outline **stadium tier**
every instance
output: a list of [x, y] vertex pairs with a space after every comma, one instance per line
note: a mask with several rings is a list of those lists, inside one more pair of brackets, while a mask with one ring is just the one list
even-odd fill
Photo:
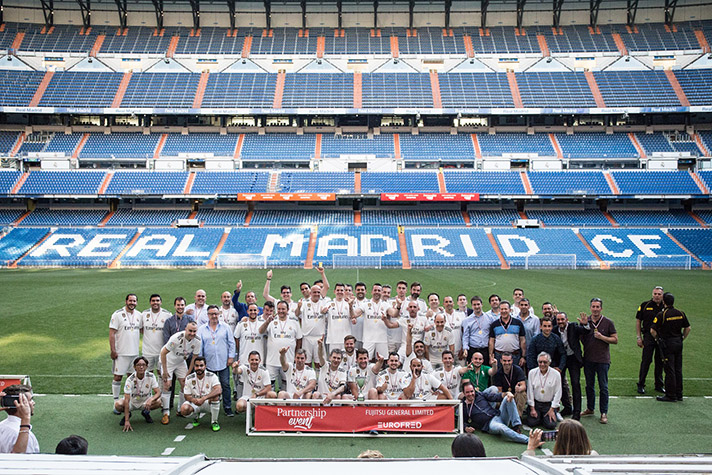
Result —
[[685, 226], [699, 226], [699, 223], [688, 213], [682, 210], [609, 210], [609, 212], [616, 222], [622, 226], [636, 226], [640, 227], [659, 226], [674, 226], [678, 227]]
[[89, 209], [56, 209], [38, 208], [27, 215], [22, 221], [22, 226], [98, 226], [107, 214], [107, 210]]
[[548, 226], [594, 226], [598, 227], [607, 226], [611, 224], [604, 214], [598, 210], [572, 210], [542, 209], [526, 209], [525, 214], [530, 219], [536, 219]]
[[218, 209], [203, 209], [198, 211], [194, 217], [197, 220], [207, 226], [239, 226], [245, 223], [246, 214], [248, 213], [244, 210]]
[[4, 71], [0, 72], [0, 106], [29, 106], [37, 92], [38, 107], [79, 107], [110, 108], [116, 99], [119, 108], [215, 108], [302, 109], [306, 108], [431, 109], [435, 107], [435, 98], [439, 98], [443, 108], [515, 108], [515, 97], [522, 99], [521, 107], [542, 108], [567, 108], [599, 107], [595, 94], [600, 91], [602, 107], [680, 107], [684, 105], [677, 92], [685, 95], [693, 106], [708, 106], [712, 104], [712, 73], [709, 69], [673, 71], [672, 82], [665, 71], [595, 71], [591, 79], [581, 72], [517, 72], [511, 78], [505, 72], [441, 72], [437, 73], [399, 72], [360, 72], [358, 92], [354, 87], [356, 79], [351, 72], [306, 73], [296, 72], [286, 73], [281, 83], [276, 73], [236, 72], [216, 72], [207, 75], [207, 81], [201, 86], [201, 73], [184, 72], [133, 72], [127, 84], [123, 83], [124, 74], [120, 72], [87, 72], [55, 71], [44, 87], [44, 72]]
[[405, 54], [465, 54], [467, 50], [463, 40], [467, 35], [471, 40], [472, 50], [477, 54], [542, 53], [536, 35], [544, 35], [551, 52], [618, 52], [613, 35], [618, 34], [627, 50], [633, 52], [699, 50], [700, 46], [694, 31], [700, 30], [711, 43], [710, 21], [676, 22], [674, 31], [659, 23], [641, 24], [634, 33], [619, 25], [601, 25], [595, 32], [585, 26], [561, 26], [554, 35], [551, 27], [541, 26], [526, 27], [526, 34], [521, 34], [512, 27], [493, 26], [486, 29], [486, 34], [480, 34], [478, 29], [467, 27], [452, 28], [446, 36], [439, 27], [417, 28], [417, 34], [410, 35], [408, 29], [399, 27], [379, 28], [376, 35], [370, 28], [346, 28], [337, 36], [333, 28], [309, 28], [307, 34], [296, 28], [272, 28], [267, 35], [262, 28], [238, 28], [233, 35], [227, 35], [231, 30], [225, 28], [201, 27], [197, 36], [189, 27], [166, 27], [160, 36], [153, 27], [129, 27], [119, 36], [115, 26], [93, 25], [88, 34], [79, 26], [57, 25], [50, 34], [44, 34], [42, 24], [8, 23], [0, 36], [0, 48], [9, 49], [17, 32], [23, 32], [25, 36], [19, 48], [19, 52], [63, 52], [90, 53], [99, 35], [105, 36], [98, 53], [164, 54], [169, 48], [173, 36], [180, 38], [175, 46], [175, 54], [241, 54], [246, 38], [251, 38], [251, 55], [315, 55], [318, 50], [318, 37], [324, 37], [324, 55], [369, 54], [391, 55], [390, 37], [398, 38], [399, 51]]
[[[58, 171], [34, 170], [25, 174], [15, 171], [0, 171], [0, 195], [21, 197], [62, 196], [192, 196], [235, 196], [240, 193], [264, 193], [270, 191], [284, 193], [318, 193], [379, 195], [383, 193], [477, 193], [483, 196], [575, 196], [584, 197], [607, 196], [703, 196], [707, 194], [700, 186], [709, 186], [710, 172], [666, 171], [620, 170], [609, 172], [610, 183], [603, 171], [498, 171], [444, 170], [441, 174], [435, 171], [359, 172], [361, 189], [356, 191], [356, 176], [354, 172], [267, 171], [252, 172], [239, 170], [225, 171], [100, 171], [96, 170]], [[531, 186], [531, 191], [525, 190], [525, 182]], [[611, 189], [612, 183], [617, 191]]]
[[179, 219], [185, 219], [189, 217], [190, 212], [186, 210], [150, 209], [141, 209], [119, 208], [110, 217], [105, 224], [108, 226], [138, 226], [142, 225], [149, 226], [170, 226], [175, 221]]
[[329, 267], [401, 267], [406, 257], [412, 267], [552, 267], [575, 268], [624, 267], [698, 267], [710, 259], [709, 229], [667, 231], [695, 255], [690, 255], [667, 234], [658, 229], [645, 228], [628, 230], [617, 228], [580, 229], [580, 234], [569, 228], [526, 229], [506, 228], [477, 228], [457, 226], [440, 228], [411, 226], [403, 228], [403, 240], [399, 239], [398, 226], [350, 225], [295, 226], [290, 227], [180, 228], [61, 228], [53, 230], [46, 228], [15, 228], [0, 240], [0, 261], [11, 266], [92, 266], [225, 267], [304, 266], [309, 254], [313, 255], [313, 262]]
[[456, 211], [434, 210], [408, 211], [397, 211], [380, 209], [362, 210], [362, 223], [365, 225], [412, 225], [419, 226], [423, 225], [438, 226], [461, 226], [465, 224], [463, 218], [462, 213]]
[[256, 210], [252, 216], [250, 223], [251, 226], [271, 226], [288, 226], [331, 225], [352, 225], [354, 222], [353, 215], [353, 211], [339, 210], [325, 210], [315, 211], [311, 210], [297, 211], [265, 210]]

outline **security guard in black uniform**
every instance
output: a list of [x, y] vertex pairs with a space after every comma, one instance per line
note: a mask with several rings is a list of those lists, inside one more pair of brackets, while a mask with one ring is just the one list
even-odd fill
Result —
[[666, 395], [655, 398], [659, 401], [673, 402], [682, 401], [683, 394], [682, 361], [683, 340], [688, 337], [690, 330], [690, 325], [685, 313], [673, 307], [674, 301], [674, 296], [668, 292], [663, 295], [664, 310], [656, 316], [650, 330], [651, 335], [657, 339], [661, 352], [661, 357], [664, 363], [665, 371], [665, 383]]
[[652, 299], [644, 302], [638, 307], [636, 318], [637, 345], [642, 349], [642, 355], [637, 386], [637, 392], [640, 394], [645, 394], [645, 385], [649, 367], [654, 358], [654, 364], [655, 390], [659, 392], [664, 392], [663, 369], [663, 364], [661, 359], [659, 350], [654, 339], [650, 333], [650, 328], [656, 315], [663, 310], [663, 288], [657, 285], [653, 290], [652, 295]]

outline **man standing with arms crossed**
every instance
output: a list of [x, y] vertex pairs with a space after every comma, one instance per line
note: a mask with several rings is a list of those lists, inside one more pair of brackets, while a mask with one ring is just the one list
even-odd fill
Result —
[[219, 378], [224, 409], [226, 416], [231, 417], [235, 416], [231, 406], [230, 375], [230, 370], [235, 357], [235, 341], [229, 326], [224, 323], [220, 322], [220, 309], [214, 305], [209, 305], [207, 311], [209, 320], [208, 324], [199, 328], [198, 335], [201, 341], [201, 349], [200, 354], [205, 358], [207, 369]]
[[664, 392], [663, 369], [663, 363], [661, 359], [660, 351], [650, 331], [654, 318], [663, 310], [663, 288], [657, 285], [653, 290], [651, 299], [640, 304], [636, 314], [636, 335], [638, 347], [642, 348], [642, 355], [637, 386], [637, 392], [640, 394], [645, 394], [645, 385], [648, 372], [650, 365], [654, 357], [654, 372], [655, 390], [659, 392]]
[[653, 321], [650, 332], [653, 337], [658, 339], [664, 353], [663, 358], [665, 362], [665, 383], [666, 395], [655, 398], [659, 401], [669, 402], [682, 401], [683, 395], [682, 360], [683, 341], [690, 335], [690, 325], [685, 313], [673, 307], [674, 303], [674, 297], [670, 292], [663, 295], [664, 310], [657, 315]]
[[[109, 327], [109, 339], [113, 369], [112, 393], [114, 405], [119, 399], [121, 391], [121, 382], [124, 375], [131, 375], [133, 360], [139, 356], [139, 347], [142, 324], [141, 314], [135, 310], [137, 305], [137, 295], [128, 293], [125, 300], [125, 306], [112, 314]], [[121, 413], [114, 407], [113, 411], [117, 415]]]

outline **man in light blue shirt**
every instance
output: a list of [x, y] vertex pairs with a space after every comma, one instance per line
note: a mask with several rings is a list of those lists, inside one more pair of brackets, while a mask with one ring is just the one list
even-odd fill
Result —
[[[540, 327], [540, 320], [531, 310], [530, 303], [527, 298], [521, 298], [519, 304], [520, 313], [518, 318], [524, 323], [526, 344], [528, 348], [533, 338], [541, 332]], [[530, 370], [534, 368], [526, 368]]]
[[[489, 332], [492, 321], [497, 319], [487, 314], [482, 312], [482, 299], [476, 296], [471, 299], [473, 313], [462, 322], [462, 347], [467, 353], [466, 362], [471, 361], [473, 353], [479, 352], [488, 359], [489, 352], [488, 348], [489, 340]], [[485, 364], [490, 363], [485, 360]]]
[[214, 305], [209, 305], [207, 311], [209, 322], [198, 329], [198, 335], [201, 339], [202, 345], [200, 355], [206, 359], [207, 369], [218, 376], [222, 389], [223, 404], [225, 413], [228, 417], [233, 417], [230, 386], [230, 369], [234, 361], [236, 350], [235, 342], [229, 326], [219, 321], [220, 309]]

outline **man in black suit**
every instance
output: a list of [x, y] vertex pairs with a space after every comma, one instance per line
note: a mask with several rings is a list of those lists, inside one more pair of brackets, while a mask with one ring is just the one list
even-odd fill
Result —
[[573, 399], [573, 408], [570, 407], [570, 401], [567, 388], [562, 384], [565, 389], [562, 392], [562, 401], [564, 405], [563, 415], [571, 413], [573, 419], [580, 420], [581, 406], [582, 399], [581, 394], [580, 378], [583, 365], [583, 359], [580, 339], [580, 335], [586, 331], [576, 323], [569, 322], [566, 312], [555, 312], [557, 325], [552, 332], [556, 334], [561, 338], [567, 355], [566, 362], [566, 367], [562, 369], [562, 383], [565, 379], [565, 371], [568, 370], [571, 383], [571, 391]]

